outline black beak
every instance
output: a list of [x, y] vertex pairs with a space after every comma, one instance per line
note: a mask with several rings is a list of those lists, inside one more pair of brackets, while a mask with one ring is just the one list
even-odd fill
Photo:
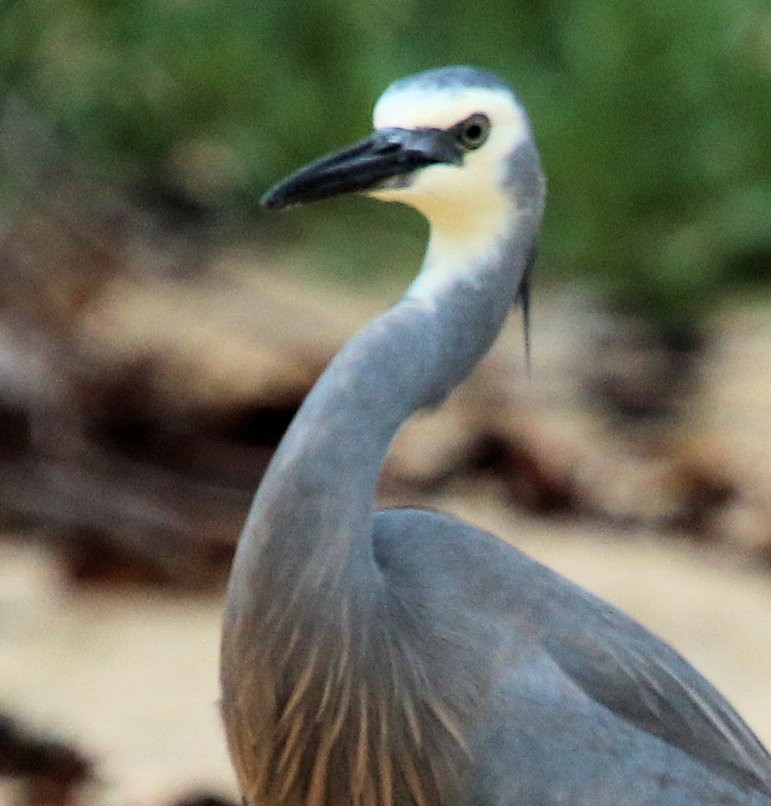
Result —
[[271, 209], [278, 209], [291, 205], [315, 201], [345, 193], [369, 190], [384, 186], [388, 180], [407, 175], [420, 168], [437, 163], [462, 164], [462, 152], [451, 132], [438, 129], [418, 129], [414, 130], [391, 128], [376, 131], [369, 137], [347, 148], [306, 165], [270, 189], [261, 200], [262, 205]]

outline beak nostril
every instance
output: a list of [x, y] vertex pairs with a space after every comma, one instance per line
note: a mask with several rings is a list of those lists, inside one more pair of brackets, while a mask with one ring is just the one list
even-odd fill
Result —
[[388, 141], [383, 144], [379, 150], [380, 154], [390, 154], [399, 151], [401, 147], [400, 143], [396, 141]]

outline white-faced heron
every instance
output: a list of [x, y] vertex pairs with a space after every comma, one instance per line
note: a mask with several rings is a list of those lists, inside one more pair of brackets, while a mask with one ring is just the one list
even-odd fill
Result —
[[535, 803], [604, 806], [725, 804], [771, 804], [771, 757], [730, 704], [674, 650], [619, 611], [493, 536], [444, 514], [413, 509], [374, 510], [374, 496], [383, 459], [396, 430], [413, 412], [438, 405], [488, 351], [513, 303], [525, 301], [544, 202], [544, 180], [526, 113], [508, 86], [488, 71], [452, 66], [401, 80], [388, 87], [374, 109], [374, 133], [353, 146], [301, 169], [267, 193], [264, 206], [278, 208], [354, 191], [415, 206], [431, 223], [424, 266], [400, 302], [360, 331], [337, 355], [300, 408], [259, 487], [234, 560], [227, 596], [221, 659], [222, 709], [231, 756], [247, 806], [439, 806], [522, 806]]

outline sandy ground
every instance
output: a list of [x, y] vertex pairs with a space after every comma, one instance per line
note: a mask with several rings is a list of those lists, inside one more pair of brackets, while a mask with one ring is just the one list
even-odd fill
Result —
[[[40, 729], [73, 740], [96, 760], [100, 784], [92, 790], [92, 802], [104, 805], [163, 804], [194, 788], [236, 796], [217, 714], [217, 658], [221, 604], [220, 597], [189, 598], [145, 593], [67, 592], [48, 556], [28, 545], [0, 542], [0, 673], [2, 704]], [[438, 499], [434, 502], [508, 538], [527, 551], [625, 609], [676, 646], [729, 697], [766, 743], [771, 743], [771, 583], [765, 574], [736, 566], [736, 561], [646, 534], [627, 535], [624, 540], [574, 525], [559, 525], [516, 517], [480, 491], [478, 495]]]

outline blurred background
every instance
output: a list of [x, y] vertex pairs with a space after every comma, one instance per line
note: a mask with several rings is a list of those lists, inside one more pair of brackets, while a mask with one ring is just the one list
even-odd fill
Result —
[[550, 184], [534, 293], [532, 371], [527, 375], [518, 314], [476, 374], [435, 415], [418, 417], [399, 434], [384, 471], [380, 502], [437, 505], [494, 531], [615, 602], [672, 642], [725, 692], [767, 744], [771, 739], [771, 9], [765, 0], [585, 0], [528, 2], [399, 0], [374, 6], [350, 0], [2, 0], [0, 11], [0, 800], [12, 804], [211, 804], [236, 802], [218, 722], [216, 672], [221, 597], [230, 557], [254, 488], [295, 409], [331, 356], [357, 327], [396, 299], [421, 259], [427, 227], [408, 209], [350, 197], [286, 215], [263, 213], [257, 201], [267, 187], [303, 162], [367, 134], [373, 101], [393, 79], [445, 63], [470, 63], [494, 70], [511, 82], [530, 112]]

